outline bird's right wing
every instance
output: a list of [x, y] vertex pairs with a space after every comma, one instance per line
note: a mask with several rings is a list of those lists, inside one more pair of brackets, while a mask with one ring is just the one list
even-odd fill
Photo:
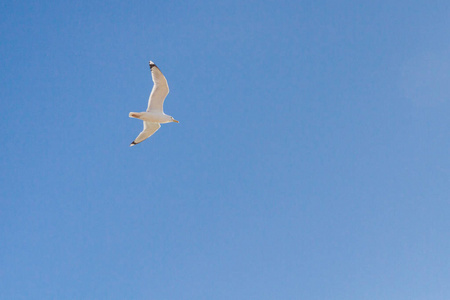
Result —
[[154, 84], [149, 98], [147, 111], [153, 110], [154, 111], [163, 112], [163, 104], [165, 99], [169, 92], [168, 84], [166, 79], [158, 67], [150, 60], [149, 64], [151, 71], [152, 77]]
[[144, 121], [144, 127], [143, 129], [137, 137], [130, 145], [130, 147], [135, 145], [143, 141], [155, 133], [161, 126], [159, 123], [149, 122]]

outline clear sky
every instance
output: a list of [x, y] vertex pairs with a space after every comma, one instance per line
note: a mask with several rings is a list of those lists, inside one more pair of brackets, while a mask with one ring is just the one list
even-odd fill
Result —
[[[0, 110], [0, 299], [368, 299], [450, 299], [450, 1], [199, 1], [3, 1], [0, 5]], [[181, 122], [164, 125], [153, 137], [130, 149], [129, 145], [142, 128], [142, 122], [128, 117], [129, 111], [145, 111], [152, 84], [148, 61], [153, 60], [165, 74], [171, 90], [165, 102], [165, 111]]]

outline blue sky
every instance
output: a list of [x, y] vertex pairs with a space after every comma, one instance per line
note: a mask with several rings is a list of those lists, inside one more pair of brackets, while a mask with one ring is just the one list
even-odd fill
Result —
[[[60, 1], [56, 3], [7, 1], [0, 4], [0, 103], [1, 107], [0, 188], [0, 299], [449, 299], [450, 261], [450, 161], [449, 157], [450, 139], [450, 4], [446, 1], [168, 1]], [[181, 123], [164, 125], [153, 137], [132, 148], [127, 147], [143, 127], [140, 121], [128, 118], [128, 112], [145, 110], [152, 83], [147, 61], [153, 60], [166, 75], [171, 90], [164, 109]]]

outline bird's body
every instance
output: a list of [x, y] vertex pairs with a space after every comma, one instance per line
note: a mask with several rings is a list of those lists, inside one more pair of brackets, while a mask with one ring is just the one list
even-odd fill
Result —
[[131, 112], [129, 115], [130, 117], [140, 119], [144, 121], [161, 123], [161, 124], [173, 122], [172, 117], [163, 113], [155, 112], [150, 111], [152, 112], [145, 112], [137, 113]]
[[150, 60], [149, 64], [151, 71], [154, 85], [149, 98], [147, 111], [143, 112], [130, 112], [129, 117], [142, 120], [144, 124], [144, 129], [130, 145], [133, 146], [143, 141], [155, 133], [160, 128], [160, 124], [174, 122], [179, 123], [172, 117], [163, 113], [163, 104], [166, 97], [169, 92], [168, 84], [164, 76], [157, 66]]

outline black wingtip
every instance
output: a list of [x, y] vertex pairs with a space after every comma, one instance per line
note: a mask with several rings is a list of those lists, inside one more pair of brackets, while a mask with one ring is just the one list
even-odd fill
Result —
[[151, 69], [156, 66], [152, 61], [149, 61], [149, 63], [150, 69]]
[[135, 144], [134, 140], [130, 145], [130, 147], [131, 147], [137, 144], [136, 142]]

